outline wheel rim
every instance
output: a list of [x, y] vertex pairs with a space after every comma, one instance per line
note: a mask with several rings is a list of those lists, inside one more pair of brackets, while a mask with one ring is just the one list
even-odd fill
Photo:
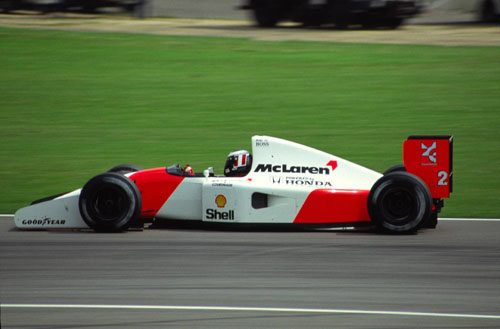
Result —
[[127, 196], [123, 190], [111, 185], [107, 185], [97, 191], [94, 197], [92, 202], [95, 213], [101, 220], [106, 221], [113, 221], [118, 219], [128, 212], [128, 207]]
[[415, 206], [415, 200], [411, 193], [407, 190], [402, 188], [394, 188], [387, 191], [383, 197], [382, 200], [384, 207], [386, 220], [394, 224], [399, 225], [406, 223], [410, 219], [410, 215], [414, 212]]

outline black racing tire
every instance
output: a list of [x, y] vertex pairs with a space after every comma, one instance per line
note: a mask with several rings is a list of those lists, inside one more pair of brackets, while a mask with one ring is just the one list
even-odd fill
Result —
[[112, 172], [117, 173], [124, 175], [125, 174], [140, 171], [145, 169], [141, 167], [136, 165], [130, 164], [122, 164], [117, 166], [116, 166], [108, 170], [108, 172]]
[[394, 18], [390, 18], [386, 19], [385, 24], [389, 29], [397, 29], [403, 24], [404, 20], [402, 18], [392, 17]]
[[97, 11], [98, 6], [99, 8], [98, 0], [84, 0], [86, 1], [82, 1], [82, 11], [85, 13], [96, 13]]
[[346, 30], [349, 28], [350, 20], [349, 16], [345, 16], [347, 17], [339, 17], [335, 19], [335, 28], [339, 30]]
[[403, 165], [405, 164], [398, 164], [389, 168], [385, 171], [384, 171], [383, 175], [386, 175], [393, 172], [405, 172], [407, 171], [405, 166]]
[[13, 0], [8, 0], [6, 1], [0, 1], [0, 12], [2, 12], [6, 14], [11, 13], [9, 12], [16, 9], [16, 8], [15, 4], [17, 3]]
[[333, 13], [333, 18], [336, 30], [337, 29], [343, 30], [348, 29], [352, 19], [351, 14], [351, 2], [348, 0], [335, 0], [332, 5]]
[[480, 18], [483, 23], [494, 23], [497, 19], [497, 18], [494, 11], [494, 6], [491, 0], [485, 0], [482, 2], [481, 9]]
[[139, 218], [142, 204], [140, 193], [135, 183], [123, 175], [116, 173], [109, 172], [94, 177], [87, 182], [81, 191], [79, 199], [79, 207], [80, 213], [83, 219], [88, 226], [98, 232], [120, 232], [128, 229], [131, 224]]
[[437, 227], [438, 223], [438, 215], [437, 213], [433, 211], [427, 222], [427, 223], [424, 224], [423, 228], [435, 229]]
[[370, 191], [368, 198], [368, 211], [371, 219], [378, 229], [384, 232], [401, 234], [414, 232], [427, 223], [432, 213], [432, 199], [430, 191], [424, 182], [416, 176], [408, 172], [396, 171], [383, 176], [374, 184]]
[[282, 17], [284, 9], [281, 1], [265, 0], [254, 0], [253, 5], [254, 17], [259, 27], [265, 27], [267, 28], [276, 26], [279, 21]]

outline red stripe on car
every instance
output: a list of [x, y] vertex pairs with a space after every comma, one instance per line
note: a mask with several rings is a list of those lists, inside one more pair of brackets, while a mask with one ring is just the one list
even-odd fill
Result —
[[180, 176], [171, 175], [167, 173], [165, 168], [156, 168], [137, 172], [128, 177], [135, 182], [141, 194], [142, 201], [141, 218], [153, 218], [159, 210], [177, 188], [184, 179], [184, 177]]
[[294, 223], [308, 224], [331, 223], [371, 222], [367, 208], [367, 202], [369, 190], [346, 190], [324, 189], [318, 189], [311, 192], [304, 203], [296, 217]]

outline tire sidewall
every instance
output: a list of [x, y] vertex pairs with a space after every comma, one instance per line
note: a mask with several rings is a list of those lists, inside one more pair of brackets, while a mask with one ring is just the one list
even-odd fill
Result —
[[116, 166], [108, 170], [108, 172], [112, 172], [117, 173], [124, 175], [130, 173], [140, 171], [145, 169], [141, 167], [136, 165], [130, 164], [122, 164], [120, 165]]
[[268, 0], [256, 0], [252, 2], [253, 4], [254, 19], [255, 19], [260, 27], [267, 27], [265, 28], [274, 27], [278, 23], [281, 17], [283, 9], [281, 4], [281, 2], [272, 1]]
[[[135, 184], [129, 179], [117, 173], [104, 173], [93, 178], [87, 182], [81, 191], [79, 199], [79, 208], [82, 218], [89, 227], [99, 232], [117, 232], [125, 230], [129, 227], [133, 220], [138, 219], [141, 208], [141, 201], [140, 194]], [[118, 214], [112, 218], [107, 218], [99, 213], [95, 206], [98, 193], [102, 193], [106, 189], [114, 192], [120, 200], [121, 208]]]
[[406, 168], [404, 164], [398, 164], [388, 168], [385, 172], [384, 170], [383, 175], [386, 175], [395, 172], [406, 172]]
[[416, 176], [407, 172], [397, 171], [388, 174], [379, 179], [374, 185], [371, 190], [368, 199], [368, 211], [371, 218], [376, 226], [386, 232], [399, 233], [404, 233], [413, 232], [419, 228], [427, 221], [431, 214], [432, 210], [432, 199], [428, 188], [422, 180]]

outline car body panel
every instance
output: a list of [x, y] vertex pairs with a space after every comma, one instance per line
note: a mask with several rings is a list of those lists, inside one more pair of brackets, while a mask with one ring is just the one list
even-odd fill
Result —
[[38, 203], [19, 209], [14, 215], [15, 224], [18, 228], [29, 229], [36, 229], [73, 228], [77, 229], [82, 228], [88, 228], [87, 224], [85, 223], [80, 215], [78, 202], [81, 189], [79, 189], [59, 197], [55, 199], [44, 202]]

